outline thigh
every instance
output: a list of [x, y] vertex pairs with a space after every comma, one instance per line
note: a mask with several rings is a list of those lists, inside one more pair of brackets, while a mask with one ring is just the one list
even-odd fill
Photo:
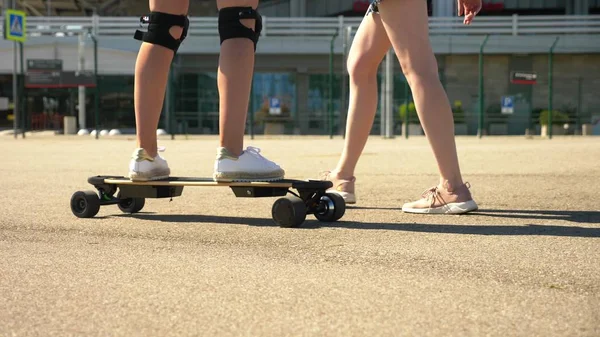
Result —
[[351, 46], [349, 53], [349, 61], [364, 63], [372, 63], [377, 66], [383, 59], [388, 50], [390, 49], [391, 45], [381, 19], [378, 14], [372, 13], [366, 15], [359, 26]]
[[431, 45], [429, 38], [429, 21], [427, 9], [427, 2], [422, 0], [382, 0], [378, 5], [379, 12], [384, 26], [404, 71], [414, 72], [424, 75], [429, 72], [433, 72], [437, 75], [437, 63]]
[[177, 14], [183, 15], [187, 14], [189, 5], [189, 0], [149, 0], [149, 6], [151, 11], [164, 12], [164, 13]]
[[260, 0], [216, 0], [218, 9], [229, 7], [251, 7], [255, 9], [258, 7], [259, 1]]

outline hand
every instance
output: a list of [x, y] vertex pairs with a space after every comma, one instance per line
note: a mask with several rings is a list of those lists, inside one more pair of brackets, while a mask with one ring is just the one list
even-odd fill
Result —
[[477, 14], [478, 14], [482, 7], [482, 0], [457, 0], [458, 4], [458, 16], [464, 15], [464, 19], [463, 24], [469, 25]]

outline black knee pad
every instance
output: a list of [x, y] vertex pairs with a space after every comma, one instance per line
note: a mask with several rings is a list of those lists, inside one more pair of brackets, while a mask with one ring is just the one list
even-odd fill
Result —
[[[255, 51], [262, 28], [262, 18], [258, 12], [251, 7], [227, 7], [219, 10], [218, 26], [221, 43], [222, 44], [225, 40], [233, 38], [247, 38], [253, 41]], [[247, 27], [241, 23], [241, 19], [255, 19], [255, 31]]]
[[[189, 24], [189, 20], [187, 16], [183, 15], [177, 15], [159, 12], [151, 12], [150, 15], [141, 17], [140, 22], [143, 24], [148, 24], [147, 32], [143, 32], [137, 29], [134, 35], [134, 39], [162, 46], [172, 50], [176, 53], [181, 43], [187, 35]], [[183, 28], [183, 31], [179, 39], [174, 38], [169, 31], [172, 26], [179, 26]]]

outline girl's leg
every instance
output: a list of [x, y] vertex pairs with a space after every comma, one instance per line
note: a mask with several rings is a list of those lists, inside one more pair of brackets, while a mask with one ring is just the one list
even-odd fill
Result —
[[257, 11], [259, 0], [217, 0], [217, 6], [219, 10], [219, 19], [220, 33], [223, 40], [219, 59], [218, 80], [220, 120], [220, 146], [217, 151], [217, 157], [214, 166], [213, 179], [220, 181], [242, 180], [247, 181], [259, 181], [278, 180], [284, 178], [285, 171], [278, 165], [262, 156], [259, 149], [252, 147], [243, 150], [244, 135], [255, 60], [255, 46], [254, 41], [246, 37], [239, 37], [240, 35], [253, 34], [257, 27], [257, 20], [252, 18], [239, 19], [239, 13]]
[[404, 210], [415, 212], [447, 212], [460, 213], [476, 209], [476, 205], [472, 199], [467, 185], [463, 183], [458, 160], [454, 136], [454, 121], [448, 98], [439, 79], [437, 63], [429, 40], [427, 6], [426, 2], [422, 0], [382, 0], [378, 7], [383, 24], [397, 55], [404, 73], [412, 90], [417, 112], [437, 162], [440, 175], [440, 181], [437, 187], [432, 189], [419, 201], [405, 205]]
[[[157, 143], [156, 132], [163, 104], [170, 64], [174, 55], [174, 51], [160, 45], [143, 42], [136, 60], [134, 87], [136, 126], [136, 138], [138, 148], [134, 153], [130, 166], [130, 178], [137, 180], [143, 180], [163, 178], [171, 174], [167, 164], [157, 153]], [[149, 5], [151, 12], [159, 12], [176, 15], [187, 15], [189, 0], [150, 0]], [[172, 26], [169, 31], [175, 39], [180, 39], [184, 27]]]
[[[241, 155], [243, 148], [243, 141], [252, 80], [255, 61], [254, 43], [250, 39], [244, 38], [233, 38], [222, 41], [218, 72], [218, 82], [220, 114], [220, 145], [236, 156]], [[256, 10], [259, 0], [217, 0], [217, 6], [219, 10], [232, 7], [251, 7]], [[252, 19], [240, 20], [243, 25], [254, 30], [256, 21]]]
[[334, 188], [345, 198], [347, 203], [356, 203], [354, 192], [354, 173], [357, 163], [369, 137], [377, 107], [378, 98], [377, 89], [377, 73], [378, 67], [391, 45], [378, 14], [367, 14], [359, 27], [350, 49], [347, 66], [350, 78], [350, 94], [349, 107], [346, 131], [346, 138], [342, 154], [336, 168], [331, 172], [327, 172], [329, 180], [334, 182]]

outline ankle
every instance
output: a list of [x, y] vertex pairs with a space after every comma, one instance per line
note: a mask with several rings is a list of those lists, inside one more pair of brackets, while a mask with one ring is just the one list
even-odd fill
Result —
[[157, 145], [147, 144], [142, 144], [142, 142], [138, 141], [136, 145], [137, 148], [140, 148], [144, 150], [147, 154], [153, 158], [155, 158], [158, 154], [158, 149]]
[[351, 181], [355, 178], [353, 174], [353, 172], [345, 171], [337, 169], [336, 169], [332, 171], [331, 172], [330, 176], [335, 179], [342, 180], [346, 180]]
[[153, 149], [149, 150], [142, 147], [141, 148], [145, 150], [148, 155], [149, 156], [153, 158], [156, 158], [158, 155], [158, 151], [157, 149], [151, 150]]
[[444, 184], [437, 185], [438, 187], [444, 194], [448, 195], [452, 195], [461, 200], [465, 201], [471, 199], [470, 186], [468, 183], [464, 183], [462, 182], [453, 184], [446, 181]]
[[440, 181], [438, 187], [439, 188], [450, 193], [454, 193], [462, 189], [465, 185], [462, 179], [463, 178], [458, 177], [460, 178], [448, 179], [440, 178]]
[[238, 157], [242, 155], [243, 151], [243, 147], [241, 146], [233, 146], [232, 144], [224, 143], [223, 143], [219, 145], [219, 146], [227, 151], [227, 153], [235, 157]]

